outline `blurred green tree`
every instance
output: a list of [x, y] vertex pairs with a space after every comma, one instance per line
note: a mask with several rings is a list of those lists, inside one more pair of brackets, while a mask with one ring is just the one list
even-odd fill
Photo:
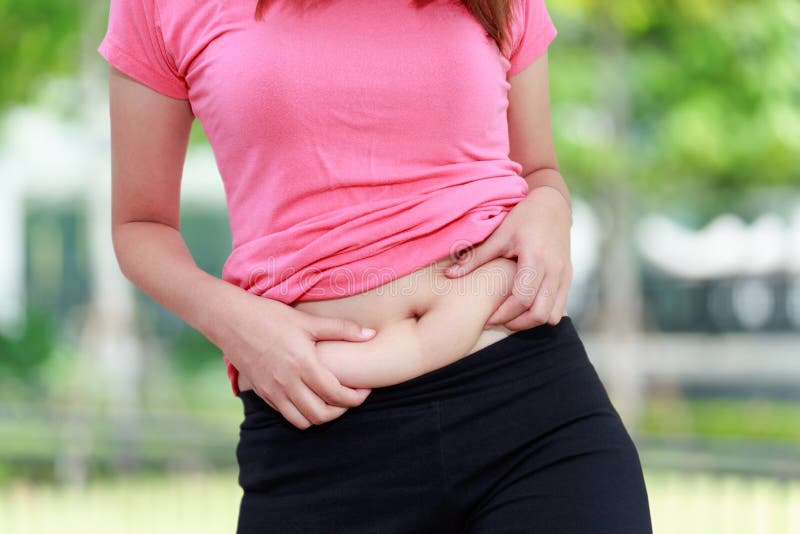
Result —
[[[574, 183], [590, 193], [603, 190], [610, 180], [623, 180], [636, 186], [648, 198], [673, 199], [708, 193], [726, 206], [750, 186], [800, 184], [800, 4], [795, 0], [744, 0], [736, 2], [717, 0], [624, 0], [605, 2], [598, 0], [547, 0], [561, 35], [552, 49], [552, 93], [559, 154]], [[81, 54], [92, 54], [90, 61], [103, 61], [95, 51], [104, 30], [109, 2], [75, 2], [64, 0], [0, 0], [0, 64], [4, 82], [0, 87], [0, 109], [14, 102], [27, 102], [43, 75], [73, 73], [81, 66]], [[89, 37], [82, 34], [86, 27], [101, 34]], [[203, 137], [201, 128], [194, 128], [194, 138]]]
[[548, 0], [560, 33], [560, 41], [552, 50], [552, 97], [556, 118], [554, 126], [560, 156], [572, 179], [592, 198], [602, 194], [611, 181], [622, 181], [636, 189], [643, 201], [656, 202], [707, 199], [706, 214], [727, 210], [755, 187], [800, 185], [800, 4], [795, 0], [748, 0], [733, 2], [718, 0], [642, 1]]
[[44, 386], [42, 374], [43, 369], [53, 354], [58, 338], [59, 326], [51, 313], [35, 308], [28, 308], [20, 331], [14, 334], [0, 334], [0, 378], [7, 387], [10, 380], [26, 386], [40, 388]]
[[[800, 173], [800, 4], [795, 0], [741, 0], [733, 3], [720, 0], [547, 0], [560, 37], [550, 49], [552, 110], [555, 142], [565, 180], [578, 195], [589, 200], [599, 212], [603, 229], [598, 278], [600, 296], [595, 310], [587, 310], [600, 328], [621, 340], [642, 330], [647, 321], [633, 236], [637, 218], [647, 211], [671, 212], [697, 227], [718, 213], [732, 211], [748, 218], [766, 207], [755, 202], [755, 193], [767, 186], [795, 194], [771, 195], [768, 201], [796, 202]], [[636, 355], [620, 343], [608, 384], [625, 419], [635, 426], [640, 407], [641, 383], [635, 380]]]
[[[630, 329], [637, 329], [642, 318], [631, 233], [638, 211], [669, 206], [706, 217], [721, 211], [748, 209], [754, 190], [766, 185], [796, 189], [800, 181], [800, 6], [797, 0], [616, 0], [546, 0], [561, 35], [550, 51], [554, 134], [565, 180], [583, 197], [590, 198], [605, 216], [606, 232], [602, 280], [605, 310], [597, 316]], [[4, 83], [0, 85], [0, 108], [29, 99], [36, 85], [49, 73], [68, 73], [92, 62], [103, 63], [96, 50], [105, 29], [109, 2], [69, 2], [65, 0], [0, 0], [0, 62]], [[193, 129], [193, 142], [207, 142], [198, 121]]]
[[48, 74], [60, 74], [67, 75], [76, 71], [80, 63], [80, 44], [82, 23], [91, 4], [87, 2], [66, 0], [0, 0], [0, 70], [3, 74], [3, 82], [0, 86], [0, 111], [12, 103], [29, 101], [33, 93], [32, 89]]

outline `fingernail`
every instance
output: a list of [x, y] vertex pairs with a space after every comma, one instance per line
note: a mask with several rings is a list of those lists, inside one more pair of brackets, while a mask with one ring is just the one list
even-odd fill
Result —
[[369, 337], [373, 336], [376, 332], [374, 329], [363, 327], [361, 331], [361, 336], [364, 337]]
[[459, 275], [463, 273], [463, 269], [460, 265], [456, 264], [454, 264], [447, 269], [448, 274], [457, 275]]

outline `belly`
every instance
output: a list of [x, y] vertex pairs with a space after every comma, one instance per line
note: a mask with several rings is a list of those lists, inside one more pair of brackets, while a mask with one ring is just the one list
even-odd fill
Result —
[[[345, 386], [370, 388], [387, 386], [407, 380], [458, 360], [507, 336], [513, 332], [500, 325], [484, 329], [486, 320], [511, 291], [516, 267], [514, 259], [498, 258], [486, 263], [467, 275], [453, 279], [445, 277], [444, 270], [452, 261], [445, 257], [408, 275], [396, 279], [368, 291], [336, 299], [292, 303], [295, 308], [315, 315], [349, 319], [376, 330], [376, 335], [369, 341], [359, 342], [323, 340], [316, 343], [317, 356]], [[248, 379], [240, 373], [239, 390], [252, 389]]]

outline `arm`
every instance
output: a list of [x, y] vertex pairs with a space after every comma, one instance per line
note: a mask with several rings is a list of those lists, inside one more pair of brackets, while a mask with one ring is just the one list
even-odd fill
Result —
[[559, 171], [553, 144], [551, 129], [547, 54], [543, 53], [523, 69], [510, 77], [508, 118], [510, 158], [522, 164], [522, 174], [529, 186], [528, 195], [511, 210], [497, 229], [470, 254], [455, 263], [463, 268], [445, 272], [450, 276], [461, 276], [495, 257], [517, 258], [518, 266], [511, 293], [487, 320], [487, 325], [501, 324], [512, 330], [530, 328], [544, 323], [557, 324], [566, 312], [567, 295], [572, 278], [572, 269], [570, 245], [572, 218], [571, 198], [567, 187]]
[[548, 66], [548, 55], [545, 53], [523, 70], [510, 78], [508, 118], [510, 153], [510, 158], [520, 163], [523, 169], [521, 174], [529, 184], [529, 193], [540, 193], [539, 187], [546, 186], [553, 188], [561, 194], [572, 215], [571, 197], [568, 187], [560, 173], [552, 136]]
[[[144, 87], [118, 69], [110, 66], [109, 87], [112, 150], [112, 241], [120, 269], [127, 278], [155, 301], [181, 318], [215, 343], [220, 342], [222, 323], [214, 316], [224, 312], [225, 305], [239, 289], [208, 274], [197, 267], [180, 233], [179, 225], [180, 184], [193, 116], [187, 101], [163, 96]], [[207, 307], [206, 302], [216, 302], [219, 306]]]
[[188, 100], [176, 99], [159, 93], [111, 66], [109, 82], [112, 156], [112, 239], [117, 260], [124, 275], [155, 301], [178, 316], [224, 351], [233, 364], [249, 378], [258, 394], [296, 426], [303, 428], [338, 417], [349, 407], [362, 403], [369, 391], [347, 388], [326, 368], [319, 363], [314, 349], [315, 339], [342, 339], [364, 341], [360, 326], [350, 321], [316, 317], [274, 300], [259, 297], [206, 273], [196, 265], [180, 233], [179, 225], [180, 187], [191, 125], [193, 119]]

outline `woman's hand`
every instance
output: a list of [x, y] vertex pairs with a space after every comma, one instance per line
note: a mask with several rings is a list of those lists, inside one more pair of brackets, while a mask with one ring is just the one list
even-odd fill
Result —
[[323, 339], [366, 340], [359, 336], [360, 327], [350, 322], [313, 317], [278, 301], [259, 297], [207, 273], [197, 266], [180, 232], [180, 186], [187, 146], [194, 117], [188, 100], [173, 98], [159, 93], [111, 66], [109, 72], [112, 145], [112, 235], [114, 250], [123, 274], [141, 290], [204, 335], [224, 352], [235, 366], [249, 378], [260, 396], [294, 425], [303, 428], [338, 417], [347, 409], [362, 403], [371, 390], [345, 387], [316, 357], [315, 340]]
[[244, 292], [240, 302], [230, 308], [227, 333], [218, 344], [237, 369], [249, 379], [255, 392], [296, 427], [304, 429], [313, 424], [320, 424], [341, 416], [347, 409], [361, 404], [372, 390], [367, 388], [351, 388], [341, 384], [332, 371], [322, 364], [317, 354], [316, 341], [327, 340], [365, 341], [373, 338], [376, 331], [369, 329], [363, 336], [361, 327], [354, 322], [342, 319], [316, 316], [296, 309], [283, 303]]
[[517, 258], [517, 270], [514, 277], [512, 291], [489, 318], [486, 325], [502, 324], [510, 330], [520, 330], [546, 323], [557, 324], [565, 313], [566, 300], [573, 273], [570, 253], [571, 209], [567, 201], [556, 188], [549, 186], [539, 186], [529, 191], [529, 195], [511, 210], [501, 224], [483, 243], [466, 251], [450, 269], [461, 267], [460, 272], [444, 271], [449, 276], [458, 277], [497, 257]]

